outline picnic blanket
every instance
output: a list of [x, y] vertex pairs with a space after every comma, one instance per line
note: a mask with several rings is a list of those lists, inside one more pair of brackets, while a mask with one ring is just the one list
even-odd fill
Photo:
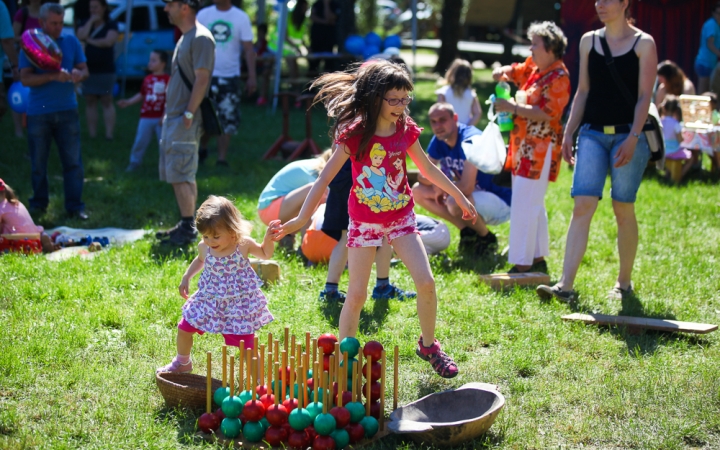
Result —
[[[110, 245], [122, 245], [142, 239], [147, 234], [152, 233], [152, 230], [136, 229], [132, 230], [108, 227], [109, 228], [91, 229], [79, 229], [62, 226], [45, 231], [49, 236], [57, 232], [74, 239], [80, 239], [89, 235], [93, 238], [98, 237], [106, 237], [110, 240]], [[100, 252], [90, 252], [87, 246], [76, 246], [64, 248], [46, 255], [47, 259], [53, 261], [61, 261], [72, 257], [79, 256], [82, 258], [89, 259], [97, 255]]]

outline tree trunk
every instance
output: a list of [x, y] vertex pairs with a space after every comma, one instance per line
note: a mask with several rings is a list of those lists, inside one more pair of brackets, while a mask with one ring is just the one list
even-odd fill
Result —
[[438, 60], [434, 70], [435, 72], [442, 73], [447, 69], [458, 54], [457, 47], [460, 38], [461, 30], [461, 16], [463, 5], [463, 0], [444, 0], [442, 11], [441, 29], [439, 35], [441, 42], [441, 46], [438, 55]]

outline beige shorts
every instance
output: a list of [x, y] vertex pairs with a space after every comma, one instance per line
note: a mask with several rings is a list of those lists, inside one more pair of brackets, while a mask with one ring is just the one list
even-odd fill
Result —
[[201, 130], [199, 126], [200, 120], [194, 120], [190, 129], [186, 129], [183, 124], [183, 116], [170, 118], [166, 116], [163, 121], [159, 155], [159, 177], [161, 181], [165, 181], [172, 184], [186, 182], [194, 184], [198, 165], [198, 152]]

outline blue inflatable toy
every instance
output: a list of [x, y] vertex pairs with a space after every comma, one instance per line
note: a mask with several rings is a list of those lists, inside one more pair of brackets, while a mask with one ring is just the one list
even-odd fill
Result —
[[401, 39], [399, 35], [390, 35], [385, 38], [384, 43], [384, 49], [391, 48], [389, 47], [401, 48], [402, 42], [401, 44]]
[[380, 50], [379, 46], [375, 45], [366, 45], [364, 50], [363, 53], [363, 58], [367, 60], [368, 59], [375, 55], [379, 54]]
[[373, 32], [370, 32], [366, 34], [365, 38], [365, 42], [366, 46], [375, 46], [379, 48], [381, 47], [382, 43], [382, 39], [377, 33]]
[[29, 98], [30, 88], [23, 85], [20, 81], [17, 81], [12, 84], [8, 90], [7, 96], [11, 109], [15, 112], [21, 114], [27, 112]]
[[345, 50], [349, 53], [356, 55], [362, 55], [365, 47], [365, 42], [362, 36], [356, 35], [350, 35], [345, 42]]
[[113, 97], [117, 97], [119, 95], [120, 91], [120, 87], [119, 83], [115, 83], [113, 87], [112, 93]]

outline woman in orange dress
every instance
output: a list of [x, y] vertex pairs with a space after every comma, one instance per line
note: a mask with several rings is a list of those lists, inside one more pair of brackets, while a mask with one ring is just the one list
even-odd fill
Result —
[[570, 83], [568, 71], [561, 59], [567, 46], [567, 41], [561, 29], [552, 22], [547, 22], [533, 23], [528, 30], [528, 36], [532, 42], [531, 49], [532, 55], [523, 63], [500, 67], [493, 72], [493, 79], [513, 82], [524, 94], [517, 95], [517, 100], [496, 99], [495, 110], [502, 112], [511, 112], [514, 116], [514, 128], [510, 135], [510, 144], [505, 169], [512, 172], [512, 194], [508, 261], [515, 265], [509, 272], [514, 273], [530, 271], [548, 273], [545, 257], [549, 255], [549, 242], [548, 223], [544, 200], [549, 182], [557, 180], [562, 156], [562, 129], [561, 118], [570, 96]]

